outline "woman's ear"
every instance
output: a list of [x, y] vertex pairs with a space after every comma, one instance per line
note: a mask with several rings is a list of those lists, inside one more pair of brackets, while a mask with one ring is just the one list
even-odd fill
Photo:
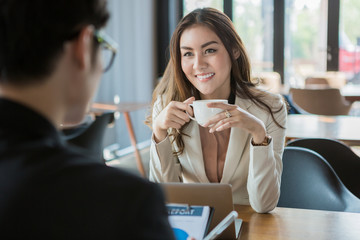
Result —
[[92, 48], [92, 44], [94, 31], [94, 27], [92, 26], [89, 26], [82, 28], [80, 32], [78, 37], [74, 41], [74, 56], [77, 63], [81, 70], [91, 67]]
[[235, 59], [238, 59], [240, 55], [240, 51], [237, 49], [233, 49], [233, 54]]

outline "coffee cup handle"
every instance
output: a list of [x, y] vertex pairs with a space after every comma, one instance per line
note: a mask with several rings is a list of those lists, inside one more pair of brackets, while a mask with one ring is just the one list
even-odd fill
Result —
[[[197, 122], [197, 121], [194, 117], [190, 116], [190, 114], [186, 111], [185, 110], [186, 113], [189, 117], [191, 119]], [[193, 108], [193, 104], [189, 104], [192, 108]]]

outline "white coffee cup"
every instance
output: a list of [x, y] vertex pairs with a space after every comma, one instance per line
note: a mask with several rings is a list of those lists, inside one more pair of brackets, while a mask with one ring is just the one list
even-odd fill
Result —
[[206, 123], [211, 118], [217, 114], [222, 112], [225, 110], [218, 108], [209, 108], [206, 104], [213, 102], [219, 102], [227, 104], [228, 102], [227, 100], [221, 99], [212, 99], [208, 100], [197, 100], [190, 104], [189, 105], [193, 107], [194, 114], [194, 118], [188, 114], [191, 119], [195, 121], [200, 125], [202, 125]]

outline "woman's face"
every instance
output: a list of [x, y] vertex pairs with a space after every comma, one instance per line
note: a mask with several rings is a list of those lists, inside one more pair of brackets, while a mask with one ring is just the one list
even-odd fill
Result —
[[218, 36], [211, 30], [205, 26], [197, 24], [186, 29], [182, 34], [180, 40], [181, 62], [182, 69], [187, 78], [200, 93], [201, 99], [227, 99], [230, 94], [230, 84], [231, 62], [229, 54]]

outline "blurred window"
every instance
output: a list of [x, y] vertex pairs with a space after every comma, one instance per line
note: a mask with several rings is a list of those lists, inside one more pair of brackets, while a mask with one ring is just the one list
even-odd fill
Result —
[[328, 0], [285, 0], [285, 38], [284, 63], [285, 61], [284, 73], [285, 83], [289, 83], [291, 85], [302, 85], [305, 78], [317, 72], [322, 72], [326, 71], [327, 55], [327, 6]]
[[219, 0], [184, 0], [183, 3], [183, 14], [184, 16], [194, 10], [198, 8], [210, 7], [215, 8], [221, 11], [223, 11], [223, 1]]
[[360, 28], [358, 27], [360, 16], [360, 1], [356, 0], [340, 0], [340, 14], [339, 37], [339, 70], [345, 73], [349, 81], [356, 84], [360, 84]]
[[263, 0], [233, 0], [233, 20], [235, 27], [243, 42], [250, 58], [253, 72], [264, 72], [273, 71], [273, 16], [274, 8], [273, 1]]

